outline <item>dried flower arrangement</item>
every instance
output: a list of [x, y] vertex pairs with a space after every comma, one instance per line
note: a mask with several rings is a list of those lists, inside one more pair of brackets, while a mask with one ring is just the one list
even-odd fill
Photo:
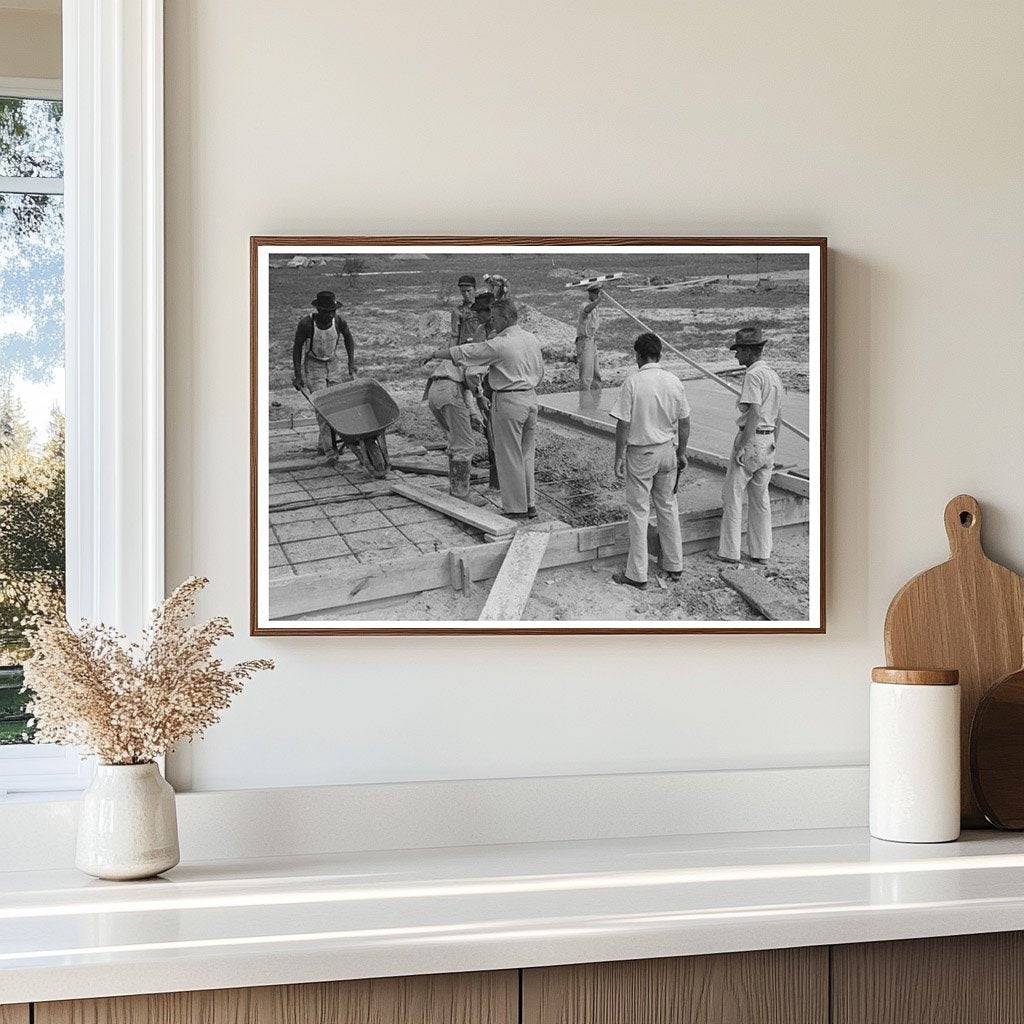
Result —
[[212, 651], [219, 641], [233, 634], [229, 621], [220, 616], [199, 627], [187, 624], [195, 612], [196, 596], [210, 581], [195, 576], [183, 582], [155, 612], [139, 643], [128, 644], [123, 634], [107, 626], [84, 623], [75, 631], [63, 617], [39, 622], [32, 631], [32, 656], [25, 664], [25, 688], [33, 694], [29, 709], [36, 719], [35, 741], [86, 747], [103, 763], [113, 765], [146, 764], [172, 748], [177, 743], [198, 736], [215, 723], [248, 678], [257, 671], [273, 669], [272, 660], [250, 660], [226, 669]]

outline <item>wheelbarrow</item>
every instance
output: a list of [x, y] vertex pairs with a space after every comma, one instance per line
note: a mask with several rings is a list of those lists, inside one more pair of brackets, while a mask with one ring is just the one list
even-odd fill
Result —
[[375, 478], [384, 478], [390, 466], [386, 432], [398, 420], [400, 413], [399, 407], [381, 384], [374, 380], [358, 379], [328, 387], [311, 395], [307, 390], [302, 392], [316, 413], [324, 419], [330, 427], [333, 449], [339, 456], [347, 449], [354, 453], [362, 466]]

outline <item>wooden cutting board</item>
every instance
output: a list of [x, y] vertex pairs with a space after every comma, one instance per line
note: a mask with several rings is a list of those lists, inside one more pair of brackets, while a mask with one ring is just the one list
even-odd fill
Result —
[[982, 511], [975, 498], [960, 494], [947, 504], [944, 515], [951, 559], [912, 578], [893, 598], [886, 615], [884, 636], [887, 665], [900, 668], [958, 668], [962, 695], [961, 750], [961, 816], [965, 827], [985, 826], [985, 820], [972, 792], [969, 753], [970, 730], [977, 704], [991, 685], [1020, 667], [1021, 643], [1024, 632], [1024, 578], [987, 558], [982, 547]]

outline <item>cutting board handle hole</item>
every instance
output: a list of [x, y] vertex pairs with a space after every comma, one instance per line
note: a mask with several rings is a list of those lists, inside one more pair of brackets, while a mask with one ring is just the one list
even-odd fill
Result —
[[959, 514], [959, 520], [962, 526], [969, 528], [973, 525], [974, 517], [972, 513], [968, 511], [961, 511]]

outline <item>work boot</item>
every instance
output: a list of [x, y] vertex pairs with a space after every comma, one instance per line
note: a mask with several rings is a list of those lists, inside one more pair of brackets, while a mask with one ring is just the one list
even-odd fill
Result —
[[452, 496], [465, 500], [469, 498], [470, 492], [470, 486], [471, 464], [469, 459], [457, 459], [451, 458], [449, 465], [450, 492]]

